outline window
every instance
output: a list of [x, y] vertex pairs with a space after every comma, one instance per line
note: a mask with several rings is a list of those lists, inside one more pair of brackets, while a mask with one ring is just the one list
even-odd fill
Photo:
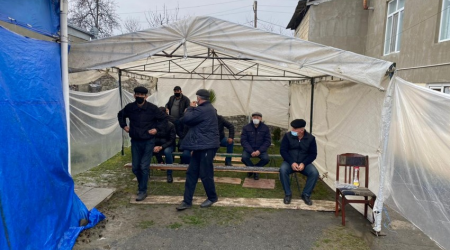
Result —
[[439, 36], [439, 42], [450, 40], [450, 0], [443, 0], [441, 15], [440, 27]]
[[444, 93], [449, 94], [450, 94], [450, 83], [429, 83], [431, 84], [427, 84], [427, 87], [433, 90]]
[[[393, 0], [388, 3], [388, 8], [386, 26], [386, 30], [384, 50], [384, 56], [391, 53], [400, 51], [401, 37], [402, 28], [404, 12], [404, 8], [405, 0]], [[450, 1], [446, 0], [444, 1]]]

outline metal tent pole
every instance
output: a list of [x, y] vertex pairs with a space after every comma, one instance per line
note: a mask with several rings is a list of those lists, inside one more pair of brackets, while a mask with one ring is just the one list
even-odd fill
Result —
[[[122, 86], [121, 79], [122, 73], [121, 69], [118, 69], [118, 74], [119, 90], [120, 101], [121, 111], [123, 108], [122, 91]], [[122, 139], [121, 154], [123, 157], [124, 153], [124, 131], [122, 128]]]
[[314, 95], [314, 89], [315, 79], [313, 78], [311, 78], [311, 101], [310, 118], [310, 132], [312, 135], [313, 119], [313, 111]]

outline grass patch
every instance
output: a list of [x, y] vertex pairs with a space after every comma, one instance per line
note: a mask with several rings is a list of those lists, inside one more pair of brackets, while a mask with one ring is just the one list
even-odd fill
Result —
[[143, 221], [139, 222], [137, 226], [140, 228], [145, 229], [150, 227], [154, 225], [155, 224], [153, 220], [149, 221]]
[[317, 240], [314, 244], [313, 250], [324, 250], [333, 249], [338, 250], [342, 249], [349, 250], [368, 250], [370, 249], [364, 239], [361, 238], [353, 234], [348, 228], [341, 226], [334, 227], [324, 230], [323, 234], [318, 241]]
[[173, 229], [177, 229], [183, 226], [181, 225], [183, 224], [177, 222], [170, 224], [168, 227], [168, 228]]

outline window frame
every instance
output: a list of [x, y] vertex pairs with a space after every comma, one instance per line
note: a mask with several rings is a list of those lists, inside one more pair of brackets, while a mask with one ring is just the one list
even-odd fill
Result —
[[[407, 1], [404, 1], [404, 5], [399, 10], [398, 6], [399, 7], [400, 0], [390, 0], [387, 4], [386, 15], [387, 13], [386, 20], [386, 26], [384, 40], [383, 55], [385, 56], [391, 54], [400, 52], [400, 48], [399, 37], [401, 37], [400, 33], [402, 32], [401, 30], [400, 23], [403, 27], [403, 21], [401, 21], [404, 17], [404, 10], [406, 2]], [[394, 20], [395, 13], [396, 14], [398, 14], [397, 23], [396, 21], [396, 26], [395, 43], [395, 47], [393, 51], [390, 49], [393, 37], [392, 31]], [[393, 2], [394, 1], [396, 1], [396, 5], [395, 10], [390, 15], [389, 12], [389, 4]], [[391, 27], [388, 27], [390, 17], [392, 17], [391, 22]], [[386, 47], [389, 47], [389, 51], [387, 53], [386, 51]], [[390, 34], [389, 39], [387, 38], [388, 34], [388, 30]]]
[[445, 86], [446, 87], [450, 88], [450, 83], [429, 83], [427, 84], [427, 88], [428, 88], [432, 90], [436, 90], [435, 91], [439, 90], [440, 93], [445, 93], [444, 90]]
[[[442, 0], [440, 16], [440, 24], [439, 29], [438, 42], [441, 42], [450, 41], [450, 31], [447, 38], [443, 39], [441, 39], [443, 25], [444, 17], [444, 7], [447, 0]], [[450, 2], [448, 2], [447, 10], [445, 11], [448, 11], [448, 23], [449, 21], [447, 28], [449, 28], [450, 30]]]

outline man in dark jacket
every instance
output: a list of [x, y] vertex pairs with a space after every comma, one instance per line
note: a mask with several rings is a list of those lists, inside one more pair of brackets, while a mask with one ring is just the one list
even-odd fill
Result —
[[[230, 154], [233, 153], [234, 145], [234, 133], [235, 135], [234, 125], [229, 122], [222, 116], [219, 115], [217, 116], [218, 120], [218, 126], [220, 138], [220, 146], [223, 147], [227, 147], [227, 151], [226, 152]], [[229, 166], [233, 165], [231, 163], [231, 157], [226, 157], [225, 160], [225, 165]], [[226, 139], [224, 131], [225, 126], [228, 130], [228, 136]]]
[[205, 89], [201, 89], [196, 92], [197, 98], [197, 102], [193, 101], [187, 109], [182, 120], [184, 124], [191, 127], [181, 143], [181, 150], [193, 150], [189, 166], [186, 175], [184, 198], [182, 202], [177, 208], [178, 211], [184, 210], [192, 206], [192, 200], [199, 176], [202, 182], [208, 198], [199, 206], [203, 208], [210, 206], [218, 200], [215, 188], [214, 179], [214, 172], [213, 159], [219, 146], [219, 136], [217, 116], [216, 111], [209, 101], [209, 92]]
[[[247, 166], [253, 166], [262, 167], [270, 161], [267, 151], [271, 144], [271, 134], [268, 126], [261, 122], [262, 120], [262, 114], [259, 112], [254, 112], [252, 115], [252, 122], [243, 127], [241, 138], [241, 144], [244, 150], [243, 149], [242, 157], [241, 161]], [[251, 160], [252, 157], [257, 157], [261, 160], [255, 165]], [[254, 175], [254, 179], [257, 180], [259, 179], [259, 174], [255, 173]], [[248, 173], [247, 176], [250, 177], [254, 174], [252, 173]]]
[[280, 178], [285, 193], [284, 204], [290, 204], [292, 195], [290, 187], [289, 175], [295, 172], [299, 172], [307, 177], [307, 180], [301, 196], [302, 200], [308, 205], [312, 205], [312, 202], [310, 198], [319, 176], [319, 172], [312, 163], [317, 158], [317, 146], [315, 137], [305, 131], [306, 122], [302, 119], [296, 119], [291, 122], [292, 130], [285, 134], [281, 142], [280, 153], [284, 160], [280, 169]]
[[176, 130], [177, 135], [180, 137], [183, 131], [183, 125], [180, 121], [180, 120], [183, 116], [186, 109], [190, 105], [190, 101], [188, 97], [184, 96], [182, 93], [181, 87], [177, 86], [175, 87], [174, 88], [174, 95], [169, 98], [169, 100], [165, 106], [168, 110], [170, 117], [171, 115], [174, 119], [174, 123]]
[[[153, 151], [158, 162], [164, 164], [162, 156], [164, 153], [165, 159], [165, 164], [173, 164], [173, 152], [175, 145], [176, 133], [174, 125], [169, 121], [163, 121], [158, 123], [158, 127], [159, 129], [156, 135], [155, 146]], [[173, 183], [172, 170], [167, 170], [167, 183]], [[158, 107], [162, 112], [166, 113], [166, 107]]]
[[[167, 115], [160, 111], [158, 107], [146, 101], [148, 90], [144, 87], [135, 87], [134, 92], [135, 102], [127, 104], [118, 114], [118, 119], [120, 127], [124, 129], [128, 133], [131, 138], [132, 162], [132, 170], [138, 181], [138, 193], [136, 201], [140, 201], [145, 199], [147, 195], [147, 186], [149, 171], [149, 167], [151, 160], [155, 143], [155, 136], [158, 132], [156, 128], [158, 120], [163, 122], [167, 120]], [[129, 117], [130, 125], [128, 126], [125, 119]]]

